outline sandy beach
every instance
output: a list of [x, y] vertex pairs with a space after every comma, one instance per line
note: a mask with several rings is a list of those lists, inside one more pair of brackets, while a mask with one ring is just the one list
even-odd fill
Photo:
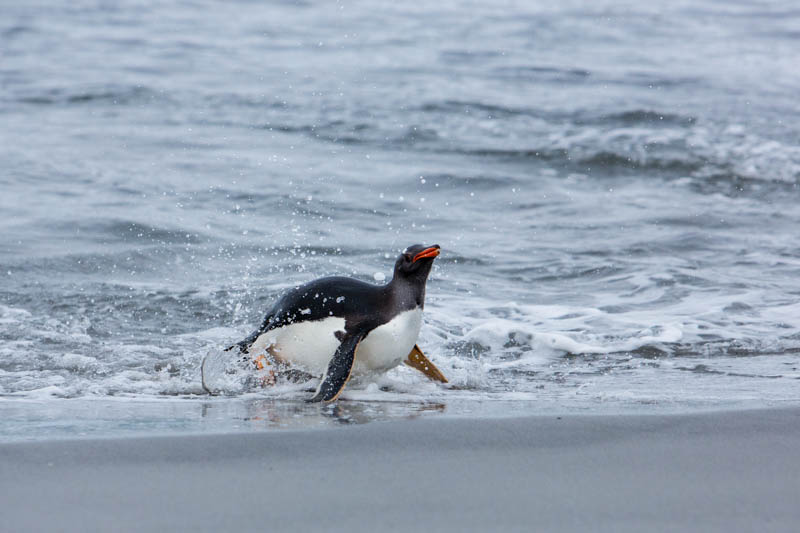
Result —
[[323, 430], [293, 430], [240, 434], [32, 442], [0, 445], [0, 504], [4, 531], [466, 531], [794, 531], [800, 518], [800, 408], [679, 415], [610, 415], [481, 419], [445, 418], [385, 422]]

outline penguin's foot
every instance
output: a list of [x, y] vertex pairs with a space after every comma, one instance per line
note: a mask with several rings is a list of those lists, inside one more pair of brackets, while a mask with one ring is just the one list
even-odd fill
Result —
[[252, 363], [257, 371], [265, 373], [259, 377], [259, 383], [261, 387], [272, 386], [276, 384], [276, 376], [275, 371], [272, 367], [271, 362], [265, 355], [261, 354], [252, 359]]
[[442, 373], [423, 353], [419, 347], [416, 344], [404, 362], [407, 365], [420, 371], [432, 380], [444, 383], [448, 383], [447, 378]]
[[270, 366], [270, 362], [267, 360], [266, 356], [262, 354], [263, 355], [259, 355], [252, 360], [252, 362], [257, 370], [263, 370], [266, 366]]

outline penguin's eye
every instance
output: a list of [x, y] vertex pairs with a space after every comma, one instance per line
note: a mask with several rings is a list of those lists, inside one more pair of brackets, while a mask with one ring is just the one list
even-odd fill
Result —
[[410, 262], [412, 261], [412, 257], [411, 255], [406, 253], [407, 254], [403, 254], [404, 259], [406, 262]]

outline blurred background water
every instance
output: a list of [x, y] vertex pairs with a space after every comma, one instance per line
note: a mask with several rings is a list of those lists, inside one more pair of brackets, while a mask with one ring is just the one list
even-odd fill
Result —
[[[438, 412], [507, 414], [561, 410], [746, 407], [800, 402], [800, 110], [800, 6], [791, 1], [745, 2], [713, 0], [646, 3], [621, 2], [446, 1], [423, 5], [372, 0], [335, 2], [79, 1], [71, 2], [3, 2], [0, 8], [0, 404], [3, 438], [91, 433], [102, 427], [194, 427], [209, 407], [224, 420], [331, 419], [332, 408], [302, 407], [303, 386], [252, 391], [243, 398], [210, 399], [202, 394], [198, 365], [205, 354], [249, 333], [281, 290], [323, 275], [340, 273], [371, 281], [389, 275], [397, 253], [412, 242], [439, 243], [443, 250], [431, 277], [420, 345], [452, 381], [440, 387], [404, 368], [347, 387], [344, 421]], [[70, 405], [80, 406], [68, 431], [58, 423]], [[97, 418], [92, 402], [110, 402], [109, 416]]]

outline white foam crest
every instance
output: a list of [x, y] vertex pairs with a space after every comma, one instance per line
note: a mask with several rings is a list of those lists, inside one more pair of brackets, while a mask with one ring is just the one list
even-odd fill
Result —
[[701, 126], [693, 128], [687, 140], [690, 145], [708, 159], [723, 168], [732, 166], [734, 173], [751, 179], [762, 180], [777, 180], [795, 183], [800, 177], [800, 147], [761, 137], [742, 125], [731, 124], [718, 131], [713, 131], [709, 128]]
[[11, 307], [0, 304], [0, 325], [7, 325], [18, 324], [31, 317], [31, 313], [24, 309]]
[[[536, 356], [543, 364], [552, 356], [568, 354], [600, 354], [634, 350], [646, 345], [677, 342], [683, 338], [681, 323], [669, 323], [657, 324], [631, 320], [631, 316], [619, 318], [594, 308], [579, 307], [534, 305], [522, 305], [512, 302], [491, 308], [469, 309], [461, 302], [454, 306], [438, 307], [431, 312], [438, 334], [448, 330], [447, 343], [451, 345], [456, 341], [477, 345], [481, 350], [495, 355], [506, 352], [525, 351], [528, 359]], [[588, 327], [587, 321], [595, 321], [599, 318], [614, 321], [616, 326], [604, 334], [594, 333], [595, 329]], [[462, 310], [461, 314], [453, 313], [455, 308]], [[565, 325], [570, 331], [562, 330]]]
[[[800, 147], [756, 134], [751, 129], [739, 124], [715, 124], [701, 121], [690, 126], [688, 122], [669, 126], [661, 122], [657, 127], [645, 126], [634, 127], [624, 126], [614, 128], [585, 126], [580, 128], [560, 131], [540, 132], [545, 136], [549, 148], [568, 152], [572, 159], [591, 158], [597, 155], [599, 146], [603, 151], [617, 154], [641, 165], [654, 163], [673, 162], [700, 167], [691, 173], [701, 178], [722, 172], [728, 172], [751, 179], [768, 181], [777, 180], [792, 183], [800, 179]], [[531, 132], [527, 130], [526, 135], [519, 135], [520, 141], [530, 144]]]

